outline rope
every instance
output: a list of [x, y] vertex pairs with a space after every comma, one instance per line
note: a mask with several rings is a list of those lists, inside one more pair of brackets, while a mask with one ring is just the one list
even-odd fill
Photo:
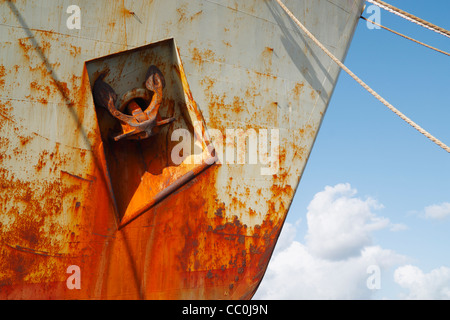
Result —
[[382, 28], [395, 34], [400, 36], [417, 43], [424, 46], [441, 53], [445, 55], [450, 56], [450, 53], [441, 50], [431, 46], [419, 41], [400, 33], [393, 30], [377, 23], [371, 20], [364, 18], [366, 17], [361, 16], [360, 18]]
[[379, 0], [366, 0], [366, 1], [375, 5], [390, 12], [403, 18], [419, 25], [433, 31], [450, 38], [450, 31], [435, 25], [431, 23], [402, 10], [391, 5], [383, 1]]
[[446, 151], [450, 153], [450, 147], [449, 147], [422, 128], [402, 113], [382, 97], [371, 88], [359, 78], [338, 59], [316, 39], [312, 33], [304, 26], [280, 0], [276, 0], [279, 5], [286, 13], [303, 31], [316, 45], [320, 48], [337, 64], [357, 82], [377, 99], [403, 120], [430, 140]]

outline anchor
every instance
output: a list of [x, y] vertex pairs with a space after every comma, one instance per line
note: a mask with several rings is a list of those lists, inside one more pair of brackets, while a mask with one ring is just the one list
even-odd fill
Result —
[[[120, 121], [122, 129], [122, 133], [114, 137], [115, 142], [123, 139], [140, 140], [148, 138], [154, 135], [158, 132], [157, 128], [168, 124], [174, 121], [174, 117], [161, 119], [158, 112], [162, 102], [163, 92], [165, 85], [165, 80], [163, 74], [156, 66], [152, 65], [147, 71], [145, 79], [145, 88], [136, 88], [127, 92], [119, 99], [111, 86], [103, 80], [106, 74], [100, 75], [94, 84], [93, 89], [94, 102], [98, 105], [108, 110], [113, 117]], [[137, 102], [137, 98], [146, 101], [150, 101], [149, 105], [143, 111]], [[131, 115], [126, 114], [122, 112], [126, 107], [130, 111]]]

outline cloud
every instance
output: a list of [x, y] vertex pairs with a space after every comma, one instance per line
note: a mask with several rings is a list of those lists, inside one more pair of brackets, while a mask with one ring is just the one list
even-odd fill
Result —
[[374, 290], [369, 289], [367, 283], [370, 276], [368, 272], [372, 266], [385, 270], [399, 264], [405, 263], [406, 258], [392, 251], [372, 244], [372, 232], [391, 226], [390, 220], [373, 214], [373, 210], [382, 208], [381, 204], [370, 198], [364, 200], [356, 197], [357, 191], [351, 188], [349, 184], [339, 184], [333, 187], [327, 187], [322, 191], [316, 194], [308, 207], [307, 222], [308, 227], [305, 245], [295, 239], [297, 230], [294, 224], [285, 223], [280, 237], [264, 278], [254, 298], [259, 299], [368, 299], [374, 294]]
[[449, 216], [450, 216], [450, 203], [446, 202], [438, 205], [432, 205], [425, 208], [425, 216], [426, 218], [442, 220]]
[[392, 251], [383, 249], [378, 246], [366, 247], [359, 257], [353, 257], [347, 260], [335, 261], [322, 259], [311, 254], [307, 247], [297, 241], [293, 241], [290, 246], [273, 257], [265, 276], [254, 299], [282, 299], [286, 300], [303, 299], [370, 299], [376, 291], [368, 288], [367, 283], [371, 274], [369, 273], [370, 267], [375, 266], [384, 270], [395, 264], [402, 263], [405, 258]]
[[447, 300], [450, 299], [450, 268], [442, 267], [435, 269], [428, 273], [424, 273], [420, 268], [410, 265], [406, 265], [396, 269], [394, 273], [394, 279], [397, 284], [409, 291], [403, 298], [408, 299], [434, 300], [443, 299]]
[[376, 201], [370, 198], [364, 200], [354, 197], [358, 191], [351, 188], [350, 184], [339, 184], [334, 187], [326, 187], [325, 190], [316, 194], [308, 207], [307, 219], [308, 223], [308, 232], [306, 236], [307, 245], [313, 254], [326, 259], [339, 260], [359, 255], [361, 251], [365, 246], [370, 245], [372, 241], [371, 236], [371, 232], [385, 228], [389, 225], [389, 219], [377, 217], [371, 210], [380, 209], [384, 207]]

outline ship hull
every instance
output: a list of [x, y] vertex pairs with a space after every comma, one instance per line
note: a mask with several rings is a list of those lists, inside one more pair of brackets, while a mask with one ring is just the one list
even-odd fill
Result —
[[[274, 1], [127, 1], [79, 1], [80, 19], [75, 21], [76, 11], [67, 11], [64, 1], [3, 1], [0, 5], [0, 33], [2, 37], [0, 63], [0, 173], [2, 184], [0, 191], [0, 299], [251, 299], [261, 281], [285, 219], [339, 75], [339, 68], [295, 27]], [[125, 91], [142, 82], [143, 68], [151, 64], [161, 67], [167, 80], [161, 112], [164, 116], [175, 116], [176, 122], [145, 141], [113, 142], [110, 137], [113, 120], [93, 102], [92, 85], [103, 71], [114, 89]], [[361, 0], [292, 1], [285, 4], [340, 60], [345, 57], [363, 5]], [[192, 134], [190, 146], [200, 145], [201, 162], [185, 156], [177, 163], [170, 151], [180, 146], [176, 128]], [[238, 136], [247, 136], [246, 143], [239, 144]]]

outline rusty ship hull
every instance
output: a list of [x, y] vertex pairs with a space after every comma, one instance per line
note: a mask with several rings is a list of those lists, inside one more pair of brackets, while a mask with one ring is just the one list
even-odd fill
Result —
[[[296, 28], [275, 2], [266, 0], [124, 1], [77, 1], [74, 9], [65, 1], [18, 0], [0, 2], [0, 299], [251, 299], [262, 279], [312, 147], [339, 75], [339, 68]], [[120, 95], [141, 86], [149, 65], [156, 65], [165, 76], [165, 85], [160, 111], [161, 117], [174, 117], [174, 121], [158, 130], [149, 139], [116, 141], [110, 137], [121, 128], [107, 110], [96, 105], [91, 88], [100, 75]], [[314, 35], [340, 59], [344, 59], [363, 7], [362, 0], [285, 0], [286, 4]], [[193, 151], [173, 154], [180, 147], [182, 136]], [[242, 136], [247, 137], [241, 145], [237, 141]]]

